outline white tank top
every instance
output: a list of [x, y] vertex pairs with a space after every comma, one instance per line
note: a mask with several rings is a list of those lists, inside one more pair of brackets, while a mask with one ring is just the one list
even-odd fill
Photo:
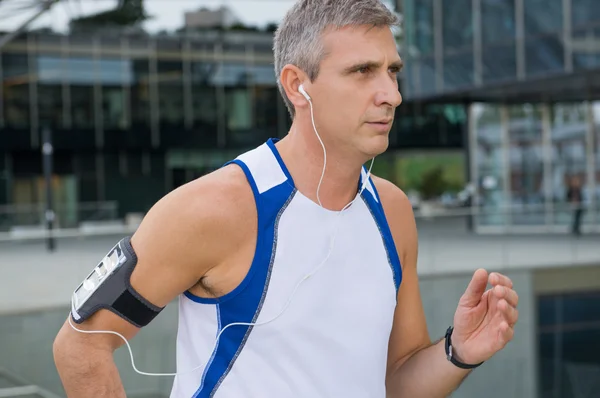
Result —
[[[230, 293], [216, 299], [199, 298], [188, 292], [180, 296], [177, 344], [177, 372], [184, 372], [204, 364], [198, 371], [175, 377], [171, 397], [262, 398], [369, 398], [384, 398], [388, 344], [401, 276], [400, 261], [374, 184], [369, 180], [362, 194], [341, 216], [334, 246], [328, 260], [318, 272], [299, 286], [287, 310], [277, 319], [266, 325], [229, 327], [222, 334], [214, 351], [215, 338], [220, 329], [233, 322], [264, 322], [276, 316], [286, 304], [298, 282], [318, 267], [327, 256], [338, 212], [323, 209], [298, 191], [274, 144], [273, 139], [231, 161], [242, 168], [254, 193], [258, 217], [258, 234], [255, 255], [248, 274], [240, 285]], [[361, 181], [367, 176], [363, 168]]]

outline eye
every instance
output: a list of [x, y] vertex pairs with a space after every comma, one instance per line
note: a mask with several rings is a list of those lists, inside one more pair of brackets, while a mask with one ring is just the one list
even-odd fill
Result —
[[399, 67], [392, 67], [390, 68], [389, 69], [390, 73], [397, 74], [401, 71], [401, 68]]
[[370, 72], [370, 68], [367, 66], [363, 66], [365, 67], [361, 67], [356, 71], [361, 74], [366, 74], [366, 73]]

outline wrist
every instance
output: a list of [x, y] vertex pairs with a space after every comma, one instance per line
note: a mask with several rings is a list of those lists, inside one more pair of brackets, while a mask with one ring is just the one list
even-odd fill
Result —
[[464, 360], [460, 355], [460, 350], [457, 350], [455, 346], [452, 341], [453, 326], [452, 326], [447, 329], [445, 337], [445, 349], [447, 360], [456, 366], [462, 369], [473, 369], [479, 367], [484, 362], [476, 363], [471, 363], [467, 360]]

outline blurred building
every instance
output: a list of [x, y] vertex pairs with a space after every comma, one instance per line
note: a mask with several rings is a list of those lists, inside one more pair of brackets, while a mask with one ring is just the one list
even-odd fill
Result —
[[[276, 87], [272, 51], [272, 34], [263, 32], [205, 31], [173, 36], [112, 33], [61, 35], [33, 31], [11, 42], [0, 53], [0, 204], [37, 204], [45, 201], [41, 148], [42, 131], [45, 126], [52, 131], [54, 149], [53, 183], [55, 202], [74, 210], [79, 203], [115, 201], [120, 217], [132, 212], [145, 212], [161, 197], [172, 189], [219, 167], [228, 160], [272, 137], [280, 137], [286, 134], [290, 125], [290, 118]], [[391, 153], [399, 149], [424, 148], [461, 150], [466, 116], [461, 106], [408, 104], [398, 111], [391, 137]], [[388, 170], [384, 158], [375, 162], [375, 169]]]
[[399, 0], [405, 19], [405, 43], [403, 54], [406, 64], [403, 80], [403, 96], [408, 103], [464, 104], [468, 113], [470, 180], [477, 184], [477, 203], [481, 204], [483, 213], [475, 222], [478, 230], [494, 232], [529, 232], [566, 231], [572, 219], [572, 211], [567, 200], [568, 185], [576, 177], [582, 180], [585, 211], [583, 218], [583, 231], [600, 231], [600, 3], [596, 0]]
[[[597, 258], [580, 256], [578, 238], [565, 248], [544, 259], [534, 259], [540, 252], [551, 251], [558, 237], [540, 236], [547, 233], [568, 231], [575, 215], [567, 194], [575, 178], [581, 179], [584, 208], [583, 231], [593, 234], [586, 239], [596, 239], [600, 230], [600, 3], [596, 0], [399, 0], [405, 22], [403, 55], [406, 65], [402, 79], [404, 100], [409, 103], [460, 104], [466, 108], [468, 131], [467, 147], [470, 179], [475, 185], [475, 201], [481, 211], [473, 220], [478, 232], [522, 234], [523, 248], [505, 246], [503, 254], [509, 267], [520, 267], [520, 275], [530, 281], [518, 287], [520, 298], [532, 304], [532, 313], [517, 326], [517, 333], [526, 336], [535, 348], [535, 358], [510, 354], [497, 359], [494, 377], [480, 382], [489, 384], [489, 397], [504, 388], [502, 384], [514, 385], [514, 393], [505, 396], [526, 397], [592, 397], [600, 394], [600, 384], [593, 381], [600, 373], [598, 364], [600, 329], [600, 291], [597, 283], [600, 267]], [[511, 239], [507, 237], [489, 237], [459, 255], [468, 257], [492, 239]], [[492, 252], [479, 258], [481, 266], [490, 267]], [[527, 368], [523, 363], [533, 366], [535, 377], [521, 375]], [[558, 261], [567, 251], [578, 254]], [[530, 258], [519, 264], [519, 252]], [[563, 234], [563, 242], [571, 239]]]
[[197, 11], [186, 12], [184, 16], [185, 24], [185, 29], [199, 29], [222, 28], [228, 28], [240, 22], [239, 20], [232, 10], [225, 6], [223, 6], [215, 10], [213, 10], [206, 8], [202, 8]]

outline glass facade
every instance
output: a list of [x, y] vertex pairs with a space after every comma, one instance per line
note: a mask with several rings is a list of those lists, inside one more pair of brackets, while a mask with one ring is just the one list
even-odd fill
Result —
[[475, 223], [481, 231], [502, 230], [543, 232], [548, 231], [565, 231], [572, 227], [575, 208], [569, 194], [576, 181], [580, 181], [583, 213], [582, 222], [584, 231], [600, 231], [600, 157], [599, 153], [600, 121], [600, 107], [598, 102], [582, 102], [578, 103], [533, 103], [506, 105], [475, 103], [470, 106], [470, 146], [471, 180], [477, 185], [476, 202], [480, 208]]
[[598, 379], [600, 375], [600, 367], [597, 359], [600, 353], [600, 292], [595, 291], [568, 294], [545, 295], [538, 298], [538, 334], [537, 338], [539, 357], [539, 397], [558, 398], [596, 397], [600, 395], [600, 383]]
[[[202, 32], [187, 36], [114, 34], [104, 33], [93, 36], [34, 33], [22, 35], [4, 47], [0, 53], [0, 203], [38, 203], [44, 199], [41, 156], [41, 129], [50, 127], [55, 151], [55, 173], [71, 202], [119, 201], [121, 213], [137, 210], [144, 211], [169, 190], [217, 168], [243, 151], [263, 143], [268, 137], [284, 137], [292, 123], [276, 85], [272, 51], [272, 34]], [[466, 130], [466, 107], [462, 104], [442, 105], [423, 102], [405, 104], [398, 109], [390, 138], [390, 151], [412, 148], [462, 148]], [[433, 57], [433, 42], [424, 26], [419, 40], [424, 51]], [[464, 42], [455, 42], [447, 46], [451, 54], [460, 55]], [[430, 11], [423, 9], [421, 13], [425, 22]], [[459, 12], [451, 18], [465, 18]], [[425, 75], [422, 82], [426, 83], [431, 79]]]
[[[289, 118], [277, 91], [272, 63], [272, 35], [227, 34], [217, 36], [212, 33], [189, 37], [123, 35], [69, 36], [29, 33], [9, 43], [0, 54], [0, 204], [31, 204], [44, 202], [43, 173], [40, 154], [41, 130], [46, 127], [51, 128], [54, 147], [54, 170], [57, 191], [62, 192], [59, 201], [72, 203], [106, 201], [118, 201], [120, 216], [128, 212], [145, 211], [169, 190], [218, 167], [241, 151], [264, 142], [265, 138], [284, 135], [289, 125]], [[195, 162], [169, 167], [174, 152], [187, 152], [186, 158], [199, 158]]]
[[406, 66], [403, 79], [405, 99], [428, 98], [436, 94], [461, 93], [466, 89], [478, 87], [487, 84], [502, 84], [596, 68], [600, 67], [600, 48], [597, 44], [600, 39], [600, 2], [593, 0], [402, 0], [405, 36], [402, 53]]

